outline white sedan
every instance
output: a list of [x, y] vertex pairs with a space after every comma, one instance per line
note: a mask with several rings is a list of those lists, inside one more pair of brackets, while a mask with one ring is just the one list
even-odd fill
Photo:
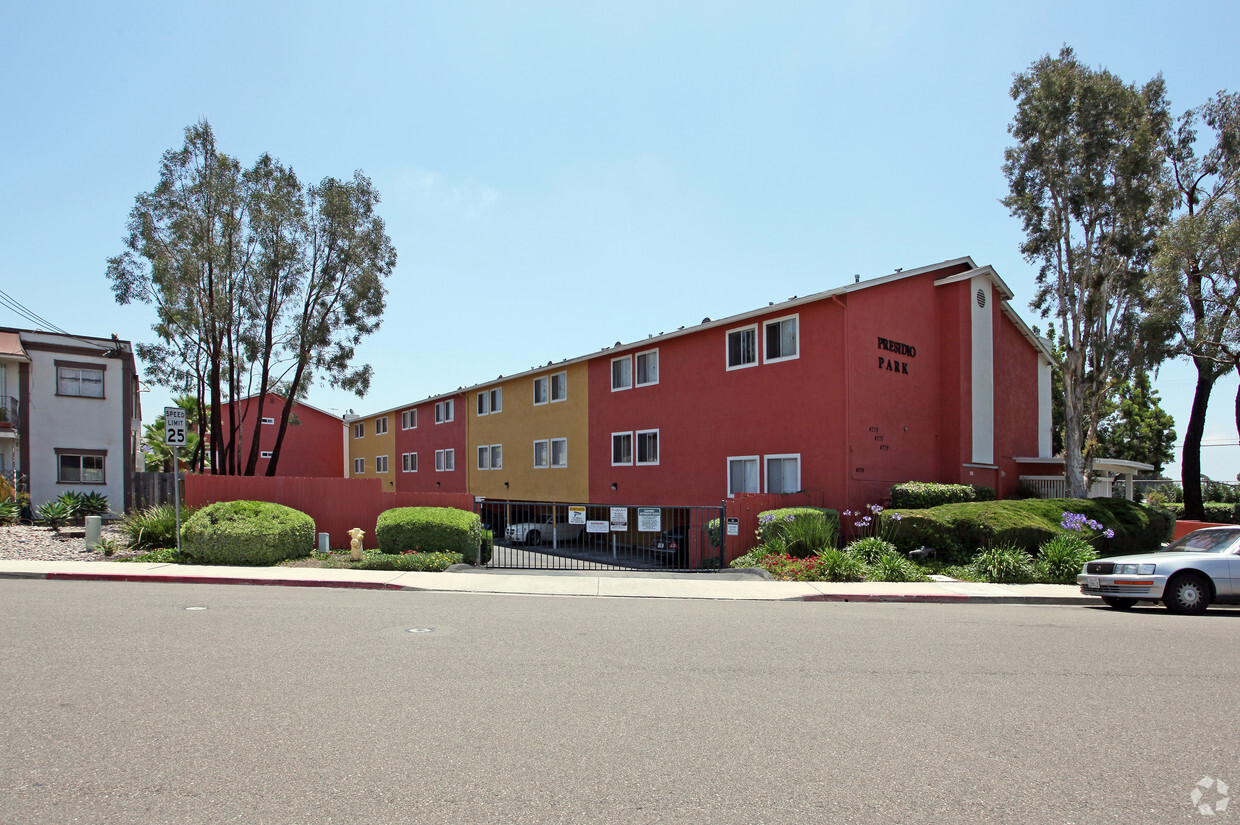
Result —
[[550, 516], [540, 520], [509, 524], [505, 530], [505, 537], [508, 541], [522, 543], [528, 545], [538, 545], [555, 537], [556, 541], [574, 541], [580, 538], [585, 529], [585, 524], [571, 524], [561, 519]]
[[1240, 525], [1200, 529], [1188, 534], [1155, 553], [1106, 558], [1087, 562], [1077, 580], [1083, 594], [1100, 596], [1107, 604], [1116, 609], [1127, 609], [1139, 601], [1162, 601], [1169, 611], [1180, 613], [1201, 613], [1211, 604], [1240, 604]]

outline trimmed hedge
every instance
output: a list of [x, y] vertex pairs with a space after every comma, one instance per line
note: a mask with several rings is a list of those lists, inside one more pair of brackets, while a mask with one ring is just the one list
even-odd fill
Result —
[[181, 534], [183, 555], [187, 561], [203, 564], [238, 565], [272, 565], [288, 559], [303, 558], [310, 554], [315, 544], [315, 522], [309, 515], [282, 505], [266, 502], [242, 501], [219, 502], [202, 507], [184, 522]]
[[[400, 554], [408, 552], [440, 552], [461, 554], [466, 562], [472, 563], [479, 553], [483, 540], [483, 531], [478, 514], [454, 508], [436, 507], [402, 507], [385, 511], [377, 518], [376, 533], [378, 548], [382, 554]], [[489, 548], [483, 553], [489, 561]]]
[[890, 507], [895, 508], [925, 509], [946, 504], [995, 500], [995, 492], [991, 487], [925, 482], [910, 482], [895, 485], [890, 488]]
[[955, 563], [966, 563], [979, 548], [1009, 545], [1035, 553], [1041, 545], [1054, 537], [1068, 532], [1059, 525], [1064, 512], [1081, 513], [1115, 531], [1113, 539], [1097, 538], [1095, 544], [1101, 556], [1148, 552], [1158, 549], [1171, 535], [1175, 519], [1169, 511], [1140, 505], [1120, 499], [1103, 498], [1086, 500], [1062, 499], [1033, 499], [951, 504], [925, 509], [885, 510], [880, 517], [889, 522], [899, 512], [898, 525], [883, 526], [894, 531], [891, 541], [904, 553], [924, 545], [938, 550], [940, 559]]
[[[1203, 507], [1205, 516], [1204, 521], [1209, 522], [1236, 524], [1240, 524], [1240, 504], [1232, 504], [1223, 502], [1212, 501], [1204, 503]], [[1175, 516], [1177, 520], [1184, 518], [1185, 505], [1181, 503], [1166, 503], [1162, 508], [1171, 511]]]

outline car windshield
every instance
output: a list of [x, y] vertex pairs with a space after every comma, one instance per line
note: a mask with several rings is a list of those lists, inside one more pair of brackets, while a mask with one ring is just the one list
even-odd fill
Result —
[[1176, 541], [1164, 548], [1159, 552], [1205, 552], [1216, 553], [1229, 552], [1236, 544], [1240, 536], [1240, 529], [1236, 530], [1210, 530], [1191, 533]]

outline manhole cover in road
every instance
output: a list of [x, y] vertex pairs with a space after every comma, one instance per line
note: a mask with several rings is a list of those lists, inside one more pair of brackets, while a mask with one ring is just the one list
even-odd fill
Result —
[[435, 631], [435, 628], [431, 627], [416, 627], [412, 628], [408, 628], [405, 632], [412, 633], [431, 633]]

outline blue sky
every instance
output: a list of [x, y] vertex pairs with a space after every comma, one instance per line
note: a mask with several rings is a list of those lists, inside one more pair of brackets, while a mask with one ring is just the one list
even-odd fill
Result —
[[[875, 2], [195, 3], [7, 3], [3, 51], [5, 128], [0, 131], [2, 290], [68, 331], [150, 341], [151, 309], [116, 306], [104, 275], [107, 257], [118, 253], [135, 195], [154, 186], [161, 152], [181, 145], [185, 126], [206, 117], [222, 149], [248, 164], [268, 150], [310, 181], [364, 170], [384, 197], [380, 210], [399, 254], [383, 326], [358, 352], [377, 372], [365, 400], [317, 386], [309, 403], [338, 412], [378, 410], [663, 331], [874, 276], [965, 255], [994, 267], [1016, 292], [1015, 306], [1031, 324], [1045, 324], [1029, 307], [1035, 270], [1020, 257], [1021, 227], [1002, 205], [1012, 75], [1068, 42], [1083, 60], [1140, 83], [1162, 71], [1176, 112], [1196, 105], [1221, 89], [1240, 89], [1240, 4], [1227, 0], [1166, 5], [1135, 2], [919, 3]], [[1193, 387], [1192, 370], [1169, 363], [1155, 382], [1182, 435]], [[1215, 390], [1206, 443], [1237, 442], [1231, 410], [1238, 382], [1228, 378]], [[1240, 447], [1204, 448], [1203, 469], [1214, 478], [1234, 479], [1240, 468]], [[170, 397], [157, 386], [143, 400], [151, 421]], [[23, 319], [0, 307], [0, 325], [27, 326]]]

